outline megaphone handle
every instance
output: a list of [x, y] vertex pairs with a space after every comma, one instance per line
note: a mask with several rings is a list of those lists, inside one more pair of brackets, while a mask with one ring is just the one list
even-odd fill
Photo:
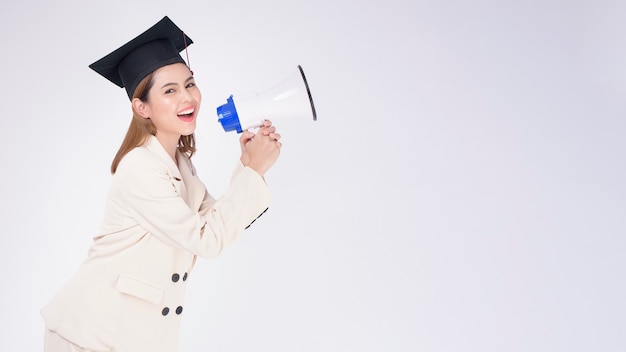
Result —
[[258, 133], [260, 126], [255, 126], [257, 127], [251, 127], [246, 130], [246, 131], [254, 133], [256, 135]]

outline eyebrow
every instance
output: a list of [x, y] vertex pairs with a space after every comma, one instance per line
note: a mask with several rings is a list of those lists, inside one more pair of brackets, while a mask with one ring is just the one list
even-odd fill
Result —
[[[161, 88], [162, 88], [172, 85], [177, 85], [177, 83], [171, 82], [169, 83], [164, 84]], [[195, 79], [193, 78], [195, 77], [192, 76], [188, 77], [185, 81], [186, 84], [189, 81]]]

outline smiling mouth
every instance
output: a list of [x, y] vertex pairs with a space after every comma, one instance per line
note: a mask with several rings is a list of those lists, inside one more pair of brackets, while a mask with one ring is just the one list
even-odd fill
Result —
[[195, 109], [193, 108], [188, 108], [190, 109], [186, 109], [178, 113], [177, 116], [183, 118], [191, 118], [193, 115], [195, 111]]

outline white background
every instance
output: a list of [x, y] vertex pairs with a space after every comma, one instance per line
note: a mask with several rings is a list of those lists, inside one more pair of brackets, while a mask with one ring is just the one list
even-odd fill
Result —
[[2, 271], [0, 351], [40, 351], [44, 327], [38, 311], [77, 269], [100, 225], [109, 177], [109, 166], [130, 121], [131, 111], [124, 92], [86, 67], [167, 15], [196, 42], [189, 48], [190, 62], [204, 96], [197, 136], [200, 150], [193, 160], [212, 194], [223, 194], [238, 155], [237, 134], [225, 134], [216, 122], [215, 109], [231, 94], [263, 89], [291, 74], [299, 63], [305, 69], [318, 111], [319, 121], [274, 121], [283, 135], [283, 153], [267, 177], [277, 202], [219, 259], [199, 261], [190, 279], [182, 333], [182, 351], [625, 351], [626, 322], [626, 185], [626, 26], [624, 1], [421, 1], [417, 0], [221, 1], [4, 1], [0, 7], [0, 74], [2, 185], [0, 266]]

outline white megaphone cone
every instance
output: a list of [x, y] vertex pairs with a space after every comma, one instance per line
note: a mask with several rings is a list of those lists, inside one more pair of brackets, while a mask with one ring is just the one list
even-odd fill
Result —
[[302, 67], [298, 64], [298, 70], [291, 75], [281, 83], [273, 87], [260, 92], [231, 96], [227, 99], [227, 103], [217, 108], [218, 120], [226, 132], [235, 130], [238, 134], [245, 130], [262, 126], [265, 119], [273, 120], [286, 118], [307, 119], [317, 120], [316, 113], [311, 93], [305, 76]]

